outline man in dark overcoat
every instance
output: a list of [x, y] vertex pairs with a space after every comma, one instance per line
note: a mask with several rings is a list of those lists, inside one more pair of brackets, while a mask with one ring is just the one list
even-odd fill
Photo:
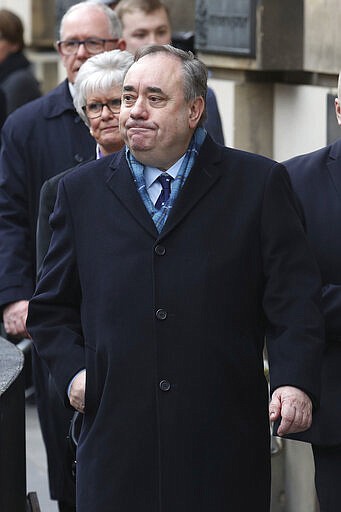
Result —
[[[25, 323], [29, 300], [34, 291], [36, 279], [36, 227], [40, 189], [45, 180], [81, 162], [86, 161], [95, 154], [95, 142], [89, 131], [76, 112], [72, 98], [74, 81], [81, 66], [91, 55], [118, 47], [123, 48], [119, 21], [113, 11], [107, 7], [93, 2], [82, 2], [71, 7], [65, 14], [61, 22], [60, 39], [57, 48], [68, 76], [61, 84], [44, 96], [16, 110], [7, 120], [2, 130], [2, 141], [0, 159], [0, 304], [5, 330], [10, 337], [20, 338], [25, 337]], [[63, 417], [60, 424], [56, 424], [55, 405], [50, 405], [50, 398], [47, 394], [46, 372], [33, 352], [33, 378], [43, 435], [47, 449], [51, 497], [61, 502], [73, 500], [73, 483], [67, 477], [67, 468], [60, 466], [66, 443], [65, 439], [71, 415], [62, 409]], [[53, 433], [50, 437], [51, 432], [59, 432], [60, 444]], [[64, 511], [64, 506], [60, 503], [60, 509]]]
[[[325, 331], [326, 345], [323, 359], [320, 408], [316, 413], [312, 427], [295, 438], [312, 443], [315, 467], [315, 481], [321, 512], [338, 512], [340, 508], [340, 499], [339, 484], [341, 480], [341, 408], [340, 404], [341, 386], [341, 237], [341, 139], [336, 142], [313, 152], [295, 157], [285, 162], [289, 173], [293, 188], [296, 193], [303, 211], [307, 233], [316, 257], [322, 277], [322, 303], [325, 322]], [[339, 75], [338, 96], [335, 100], [336, 114], [339, 125], [341, 125], [341, 74]]]
[[[269, 159], [217, 145], [203, 129], [207, 76], [206, 68], [195, 56], [169, 46], [148, 46], [139, 51], [124, 81], [120, 125], [126, 148], [114, 155], [85, 165], [61, 179], [51, 224], [53, 229], [51, 244], [43, 265], [41, 278], [29, 306], [28, 329], [41, 356], [46, 360], [64, 403], [85, 414], [77, 451], [77, 509], [83, 512], [186, 512], [270, 510], [270, 467], [269, 418], [280, 421], [279, 435], [304, 430], [311, 425], [312, 405], [318, 403], [323, 324], [319, 307], [320, 277], [298, 216], [285, 167]], [[266, 334], [270, 365], [272, 398], [270, 404], [263, 368], [263, 349]]]

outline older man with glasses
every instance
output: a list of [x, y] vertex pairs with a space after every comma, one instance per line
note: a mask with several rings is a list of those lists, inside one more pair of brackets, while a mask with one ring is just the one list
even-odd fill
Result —
[[[90, 56], [112, 49], [125, 49], [125, 44], [121, 38], [120, 24], [113, 10], [92, 0], [73, 5], [64, 15], [61, 21], [60, 36], [57, 48], [66, 71], [67, 79], [41, 98], [18, 109], [9, 116], [2, 130], [2, 140], [0, 160], [0, 305], [2, 310], [4, 329], [8, 337], [15, 341], [25, 337], [25, 322], [27, 314], [28, 302], [33, 292], [36, 278], [36, 227], [40, 189], [45, 180], [92, 157], [95, 151], [95, 141], [73, 106], [74, 81], [82, 65]], [[55, 446], [52, 453], [47, 449], [51, 498], [59, 501], [59, 509], [65, 511], [74, 510], [74, 485], [67, 480], [65, 466], [65, 451], [63, 446]], [[45, 369], [34, 353], [33, 358], [33, 376], [40, 419], [45, 443], [48, 449], [48, 435], [51, 420], [46, 412], [47, 390]], [[72, 413], [65, 411], [65, 426]], [[66, 436], [67, 427], [60, 437]]]

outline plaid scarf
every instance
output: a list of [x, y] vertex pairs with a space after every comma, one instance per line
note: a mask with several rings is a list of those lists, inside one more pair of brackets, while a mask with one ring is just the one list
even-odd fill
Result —
[[204, 140], [206, 135], [206, 131], [204, 128], [198, 127], [194, 133], [188, 148], [186, 152], [180, 168], [176, 177], [172, 183], [171, 193], [168, 201], [158, 211], [155, 207], [146, 189], [144, 174], [144, 165], [137, 161], [130, 151], [128, 147], [126, 149], [126, 158], [131, 171], [139, 193], [147, 210], [151, 216], [159, 233], [160, 233], [168, 217], [170, 211], [174, 204], [180, 190], [183, 186], [193, 166], [195, 159]]

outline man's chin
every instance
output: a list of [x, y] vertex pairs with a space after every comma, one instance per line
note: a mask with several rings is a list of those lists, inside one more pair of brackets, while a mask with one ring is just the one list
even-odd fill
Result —
[[152, 148], [151, 147], [147, 142], [145, 138], [137, 137], [133, 137], [129, 139], [128, 145], [130, 149], [133, 153], [138, 152], [142, 152], [142, 153], [150, 150]]

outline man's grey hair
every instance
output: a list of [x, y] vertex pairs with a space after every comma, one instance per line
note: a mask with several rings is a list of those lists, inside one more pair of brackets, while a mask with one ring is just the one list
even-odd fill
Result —
[[341, 71], [338, 76], [338, 85], [337, 92], [338, 98], [341, 102]]
[[112, 88], [116, 86], [122, 87], [123, 82], [126, 71], [130, 67], [134, 60], [132, 54], [127, 51], [117, 50], [108, 51], [95, 55], [88, 59], [81, 67], [77, 75], [74, 85], [75, 90], [74, 97], [74, 106], [79, 115], [88, 127], [90, 126], [89, 121], [82, 108], [86, 105], [87, 99], [91, 94], [102, 93], [106, 94]]
[[[163, 53], [171, 56], [181, 61], [183, 70], [184, 82], [184, 98], [186, 102], [193, 100], [201, 96], [204, 100], [206, 106], [207, 84], [208, 73], [205, 64], [196, 57], [192, 52], [183, 50], [176, 48], [171, 45], [148, 45], [140, 48], [136, 52], [134, 60], [135, 62], [147, 55]], [[199, 127], [203, 125], [206, 118], [206, 107], [205, 107], [199, 123]]]
[[110, 35], [114, 39], [118, 39], [122, 37], [122, 27], [120, 22], [116, 14], [113, 10], [103, 3], [99, 3], [95, 0], [86, 0], [73, 5], [66, 11], [61, 20], [59, 33], [59, 37], [62, 41], [63, 35], [63, 31], [64, 23], [68, 16], [72, 13], [78, 10], [83, 10], [88, 8], [100, 11], [104, 13], [107, 18], [108, 22], [108, 27]]

